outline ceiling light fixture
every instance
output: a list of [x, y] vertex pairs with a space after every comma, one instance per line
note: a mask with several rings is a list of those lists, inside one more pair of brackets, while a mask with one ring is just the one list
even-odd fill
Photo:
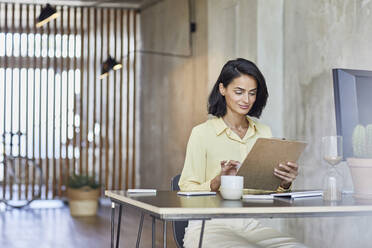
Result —
[[115, 59], [113, 59], [110, 55], [106, 61], [105, 60], [102, 66], [100, 78], [101, 79], [102, 79], [109, 75], [108, 74], [110, 70], [117, 70], [122, 68], [122, 64], [118, 63]]
[[37, 19], [36, 27], [40, 27], [52, 20], [57, 18], [59, 14], [59, 12], [58, 14], [55, 8], [54, 8], [49, 4], [48, 4], [43, 8], [42, 8], [41, 12], [38, 18]]

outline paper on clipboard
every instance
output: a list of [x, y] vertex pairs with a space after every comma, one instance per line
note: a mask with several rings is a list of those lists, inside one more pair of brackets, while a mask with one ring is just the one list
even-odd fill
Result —
[[284, 140], [273, 138], [258, 138], [236, 174], [244, 177], [244, 188], [254, 189], [271, 190], [275, 191], [282, 181], [273, 174], [275, 168], [281, 163], [292, 162], [296, 163], [307, 144], [303, 142], [299, 141]]

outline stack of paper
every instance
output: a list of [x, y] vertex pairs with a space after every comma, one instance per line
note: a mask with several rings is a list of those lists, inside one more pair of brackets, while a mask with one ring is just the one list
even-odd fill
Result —
[[271, 196], [278, 197], [287, 197], [296, 198], [309, 197], [322, 196], [323, 192], [324, 191], [314, 190], [311, 190], [307, 191], [295, 191], [280, 193], [275, 193], [271, 194]]
[[273, 200], [274, 197], [272, 195], [268, 194], [244, 194], [242, 197], [243, 200]]
[[201, 196], [212, 195], [216, 195], [216, 192], [210, 191], [192, 191], [188, 192], [180, 191], [176, 193], [178, 194], [176, 195], [189, 196]]

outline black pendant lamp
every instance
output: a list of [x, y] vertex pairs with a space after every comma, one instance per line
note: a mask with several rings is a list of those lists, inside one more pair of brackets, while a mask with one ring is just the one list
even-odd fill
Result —
[[55, 8], [54, 8], [49, 4], [48, 4], [43, 8], [42, 8], [41, 12], [38, 18], [37, 19], [36, 27], [40, 27], [47, 23], [53, 19], [57, 18], [59, 14], [57, 12]]
[[109, 75], [108, 74], [110, 70], [117, 70], [122, 68], [122, 64], [118, 63], [115, 59], [113, 59], [110, 55], [106, 61], [105, 60], [102, 66], [100, 78], [101, 79], [102, 79]]

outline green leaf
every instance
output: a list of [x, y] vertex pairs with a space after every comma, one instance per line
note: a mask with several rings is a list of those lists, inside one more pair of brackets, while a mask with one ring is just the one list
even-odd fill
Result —
[[85, 175], [76, 175], [76, 174], [74, 175], [69, 177], [68, 186], [68, 187], [76, 189], [81, 188], [85, 186], [91, 187], [92, 189], [96, 189], [100, 187], [100, 184], [92, 177]]

